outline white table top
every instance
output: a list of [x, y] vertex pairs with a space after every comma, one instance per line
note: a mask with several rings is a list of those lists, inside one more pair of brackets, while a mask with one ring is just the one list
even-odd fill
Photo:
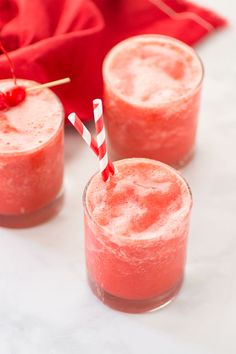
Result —
[[[12, 230], [0, 228], [0, 354], [126, 354], [130, 353], [193, 354], [236, 354], [235, 334], [236, 322], [236, 224], [235, 220], [236, 208], [236, 164], [235, 160], [236, 144], [236, 122], [235, 118], [236, 104], [235, 87], [236, 65], [235, 28], [230, 27], [212, 36], [198, 46], [198, 50], [204, 62], [206, 71], [196, 155], [193, 160], [183, 171], [193, 191], [194, 205], [189, 244], [185, 283], [178, 297], [168, 307], [153, 313], [141, 315], [128, 315], [111, 310], [99, 302], [91, 293], [86, 283], [83, 247], [83, 221], [81, 195], [87, 180], [97, 168], [97, 161], [73, 129], [66, 132], [66, 203], [60, 215], [46, 224], [31, 229], [21, 230]], [[231, 0], [218, 1], [210, 0], [200, 0], [204, 4], [216, 9], [220, 13], [231, 19], [231, 27], [236, 18], [236, 3]]]

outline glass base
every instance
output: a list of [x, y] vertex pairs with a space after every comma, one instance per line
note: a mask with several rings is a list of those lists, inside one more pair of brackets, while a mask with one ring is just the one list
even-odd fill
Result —
[[91, 289], [94, 294], [106, 305], [116, 310], [128, 313], [140, 313], [154, 311], [163, 307], [169, 304], [175, 297], [179, 291], [183, 282], [183, 278], [172, 288], [164, 293], [160, 295], [150, 298], [142, 300], [133, 300], [122, 298], [117, 297], [107, 292], [89, 277], [88, 278], [88, 282]]
[[64, 196], [63, 189], [52, 202], [44, 207], [31, 213], [20, 214], [16, 215], [0, 215], [0, 226], [8, 228], [27, 228], [35, 226], [45, 222], [53, 217], [58, 214], [61, 209], [63, 205], [64, 200]]

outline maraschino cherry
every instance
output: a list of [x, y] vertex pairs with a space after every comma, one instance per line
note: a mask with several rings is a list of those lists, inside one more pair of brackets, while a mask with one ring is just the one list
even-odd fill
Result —
[[4, 92], [0, 91], [0, 110], [4, 110], [10, 107], [16, 106], [20, 103], [25, 100], [26, 94], [26, 89], [22, 86], [18, 86], [16, 80], [13, 63], [12, 62], [7, 52], [0, 41], [0, 48], [7, 58], [8, 62], [9, 62], [10, 68], [15, 86], [11, 88]]
[[13, 80], [15, 86], [12, 87], [5, 91], [0, 91], [0, 111], [8, 109], [12, 107], [16, 106], [25, 100], [27, 92], [30, 91], [37, 89], [41, 89], [47, 87], [51, 87], [68, 83], [72, 80], [71, 79], [67, 77], [65, 78], [53, 81], [43, 84], [38, 85], [31, 87], [26, 88], [22, 86], [17, 85], [17, 82], [14, 70], [14, 67], [12, 62], [7, 52], [3, 46], [0, 39], [0, 48], [5, 55], [9, 63], [12, 76]]
[[10, 89], [5, 92], [5, 98], [8, 105], [8, 106], [12, 107], [17, 105], [23, 101], [25, 99], [26, 95], [26, 91], [24, 87], [22, 86], [16, 86]]
[[8, 106], [6, 101], [6, 97], [4, 93], [0, 91], [0, 111], [6, 109]]

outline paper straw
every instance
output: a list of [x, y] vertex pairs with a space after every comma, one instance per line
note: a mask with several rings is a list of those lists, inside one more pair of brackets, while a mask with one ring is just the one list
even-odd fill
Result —
[[94, 101], [93, 99], [94, 117], [95, 125], [97, 136], [97, 143], [99, 156], [100, 168], [101, 173], [104, 181], [107, 181], [109, 177], [108, 155], [106, 145], [105, 129], [104, 124], [103, 116], [102, 101], [99, 99], [95, 99]]
[[[68, 119], [79, 133], [87, 144], [92, 150], [96, 155], [98, 157], [99, 157], [99, 153], [97, 143], [95, 139], [94, 139], [92, 135], [86, 127], [79, 118], [76, 113], [72, 112], [68, 117]], [[111, 174], [115, 174], [113, 173], [115, 172], [113, 163], [109, 160], [108, 159], [109, 170]]]

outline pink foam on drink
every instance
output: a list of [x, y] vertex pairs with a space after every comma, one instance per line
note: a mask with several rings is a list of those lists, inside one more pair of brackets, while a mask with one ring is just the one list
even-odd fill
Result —
[[[100, 174], [95, 175], [88, 185], [85, 195], [85, 224], [87, 268], [91, 286], [98, 297], [112, 306], [130, 312], [141, 311], [156, 307], [170, 300], [180, 287], [183, 278], [190, 211], [192, 203], [189, 189], [185, 181], [174, 169], [160, 162], [148, 159], [134, 158], [115, 162], [116, 174], [106, 182], [103, 181]], [[132, 301], [141, 301], [143, 305], [137, 304], [130, 308], [130, 302], [125, 303], [120, 300], [125, 299]], [[118, 303], [122, 302], [122, 305], [117, 305], [115, 299], [110, 296], [119, 298]]]
[[115, 48], [111, 54], [107, 63], [106, 72], [113, 86], [117, 93], [126, 97], [125, 99], [137, 104], [152, 105], [156, 105], [175, 100], [187, 94], [191, 89], [195, 89], [201, 79], [202, 72], [201, 64], [199, 60], [190, 48], [186, 50], [187, 46], [179, 44], [178, 46], [166, 38], [159, 37], [158, 44], [156, 38], [151, 36], [138, 37], [132, 41], [124, 41], [123, 44]]
[[[49, 141], [59, 129], [62, 119], [62, 107], [60, 102], [50, 89], [46, 89], [28, 92], [27, 95], [26, 100], [19, 105], [15, 106], [4, 112], [0, 112], [0, 154], [11, 153], [21, 153], [41, 147], [44, 143]], [[0, 90], [4, 91], [13, 86], [12, 80], [2, 80], [0, 83]], [[17, 80], [18, 85], [23, 85], [24, 87], [28, 87], [39, 84], [31, 81], [23, 80]]]
[[100, 174], [96, 175], [90, 183], [87, 193], [87, 202], [88, 210], [96, 223], [102, 226], [108, 232], [118, 236], [138, 239], [156, 237], [161, 236], [165, 238], [174, 236], [170, 232], [172, 226], [178, 222], [181, 224], [182, 218], [189, 212], [190, 198], [189, 191], [182, 179], [177, 173], [173, 174], [173, 170], [159, 163], [151, 162], [151, 160], [141, 159], [128, 160], [128, 163], [122, 162], [115, 163], [118, 171], [108, 182], [104, 183], [101, 178]]

